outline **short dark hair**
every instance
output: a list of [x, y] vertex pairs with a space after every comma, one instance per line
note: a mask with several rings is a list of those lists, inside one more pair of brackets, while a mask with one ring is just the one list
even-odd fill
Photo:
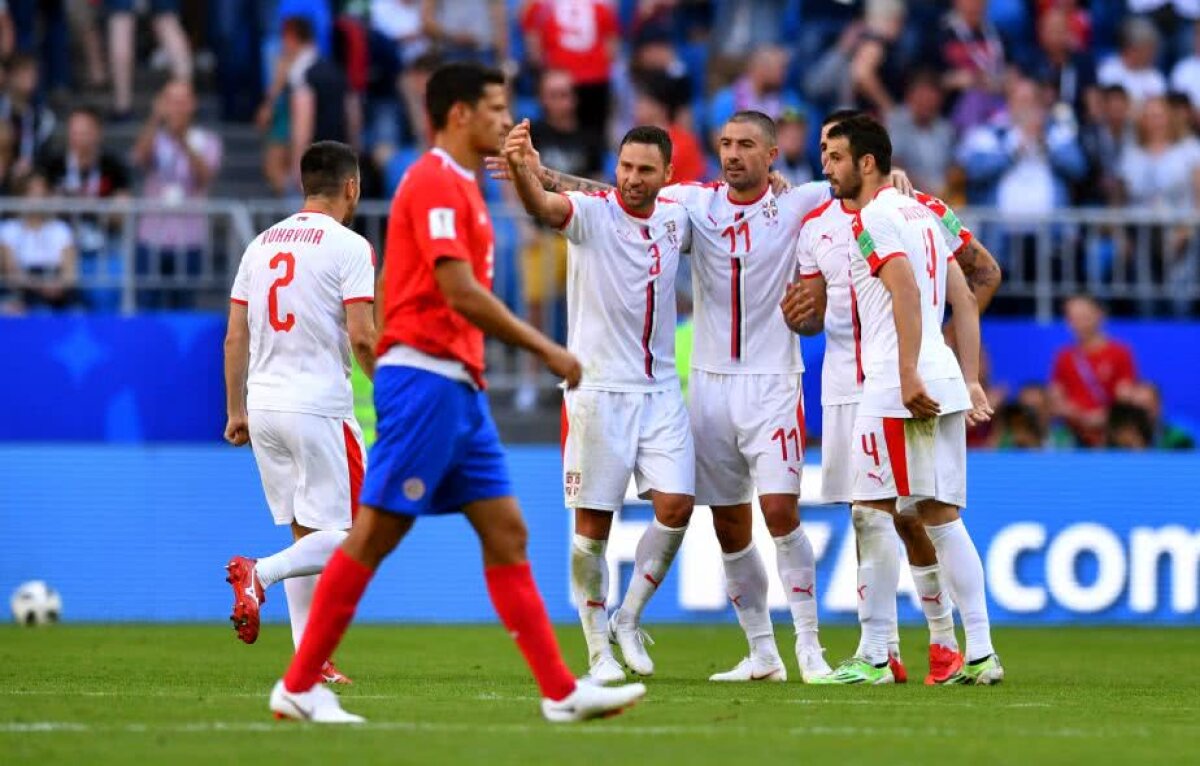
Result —
[[765, 113], [755, 110], [741, 110], [734, 113], [726, 123], [750, 123], [756, 125], [773, 146], [777, 141], [777, 127], [775, 121]]
[[630, 129], [621, 140], [618, 151], [626, 145], [633, 143], [657, 146], [664, 160], [664, 166], [671, 164], [673, 149], [672, 142], [667, 132], [658, 126], [642, 125]]
[[68, 114], [68, 120], [76, 116], [84, 116], [103, 126], [104, 119], [99, 110], [91, 106], [85, 105], [79, 105], [72, 108]]
[[1128, 403], [1116, 402], [1110, 407], [1107, 423], [1107, 428], [1111, 443], [1114, 434], [1125, 428], [1132, 428], [1137, 432], [1144, 443], [1148, 446], [1152, 443], [1154, 435], [1153, 426], [1149, 414], [1142, 408]]
[[1127, 100], [1131, 99], [1127, 90], [1122, 84], [1113, 83], [1113, 84], [1106, 85], [1101, 88], [1101, 94], [1106, 97], [1113, 96], [1119, 96]]
[[335, 196], [340, 193], [342, 186], [348, 178], [357, 176], [359, 169], [358, 158], [351, 146], [335, 141], [320, 141], [311, 145], [303, 154], [301, 160], [301, 186], [305, 196]]
[[846, 120], [863, 115], [865, 113], [859, 109], [849, 108], [842, 108], [829, 113], [824, 119], [821, 124], [822, 129], [828, 125], [840, 123]]
[[848, 139], [851, 155], [856, 162], [866, 155], [872, 155], [880, 172], [885, 175], [891, 172], [892, 158], [892, 146], [889, 135], [883, 125], [871, 117], [861, 114], [834, 125], [828, 133], [828, 138], [843, 137]]
[[475, 62], [456, 62], [440, 66], [431, 75], [426, 86], [425, 105], [434, 131], [444, 129], [448, 122], [449, 113], [455, 104], [464, 103], [474, 106], [482, 99], [487, 85], [506, 85], [505, 76], [499, 71]]
[[286, 35], [290, 35], [303, 43], [312, 43], [315, 39], [315, 33], [312, 21], [308, 17], [299, 15], [285, 17], [282, 22], [281, 27], [281, 34]]

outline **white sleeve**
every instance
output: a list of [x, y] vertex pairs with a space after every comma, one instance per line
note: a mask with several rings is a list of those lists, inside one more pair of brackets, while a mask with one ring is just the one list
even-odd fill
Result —
[[797, 239], [795, 248], [798, 270], [802, 278], [810, 278], [818, 276], [822, 273], [811, 246], [811, 238], [807, 233], [803, 227]]
[[341, 289], [344, 303], [374, 300], [375, 288], [375, 260], [373, 248], [366, 239], [356, 236], [347, 253], [344, 264]]
[[872, 276], [877, 276], [883, 264], [895, 257], [907, 257], [900, 233], [892, 218], [873, 206], [869, 205], [856, 216], [852, 225], [859, 255], [867, 261]]
[[832, 192], [829, 183], [824, 181], [813, 181], [791, 187], [781, 194], [779, 198], [781, 202], [786, 208], [786, 214], [790, 216], [797, 216], [801, 218], [809, 212], [820, 206], [829, 200]]
[[249, 297], [248, 257], [251, 250], [247, 249], [243, 254], [231, 289], [231, 301], [245, 305], [248, 305]]
[[938, 217], [939, 223], [939, 228], [948, 247], [951, 257], [955, 256], [973, 240], [973, 233], [964, 225], [950, 206], [940, 199], [917, 191], [916, 198]]
[[74, 235], [69, 225], [60, 221], [55, 221], [54, 231], [53, 235], [55, 240], [54, 245], [55, 249], [59, 252], [74, 245]]
[[682, 183], [672, 184], [663, 188], [660, 192], [661, 196], [673, 200], [686, 207], [693, 205], [700, 199], [700, 195], [711, 186], [699, 183], [690, 182]]
[[580, 244], [590, 237], [595, 228], [595, 220], [598, 212], [606, 204], [604, 196], [586, 192], [572, 191], [563, 195], [571, 205], [566, 221], [561, 225], [560, 230], [569, 242]]

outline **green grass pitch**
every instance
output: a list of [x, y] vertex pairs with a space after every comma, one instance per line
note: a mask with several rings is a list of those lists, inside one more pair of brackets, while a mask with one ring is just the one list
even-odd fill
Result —
[[[345, 707], [370, 718], [363, 728], [331, 728], [272, 720], [266, 710], [267, 692], [284, 667], [291, 647], [287, 626], [271, 624], [252, 648], [238, 643], [227, 625], [59, 626], [48, 629], [0, 628], [0, 661], [6, 672], [0, 687], [0, 763], [143, 764], [325, 764], [419, 763], [522, 764], [815, 764], [1018, 764], [1200, 763], [1200, 631], [1193, 629], [1002, 629], [995, 634], [1009, 677], [1003, 686], [989, 688], [928, 688], [919, 684], [926, 667], [922, 630], [904, 632], [911, 682], [902, 687], [807, 687], [793, 680], [785, 684], [714, 685], [705, 680], [709, 673], [732, 666], [745, 649], [737, 626], [660, 626], [653, 630], [657, 671], [644, 702], [621, 717], [579, 726], [552, 726], [540, 720], [534, 688], [513, 646], [499, 626], [355, 626], [337, 658], [356, 683], [342, 692]], [[857, 630], [829, 627], [822, 633], [832, 661], [852, 652]], [[566, 625], [558, 632], [574, 668], [582, 665], [582, 638]], [[784, 626], [779, 625], [780, 649], [790, 650]]]

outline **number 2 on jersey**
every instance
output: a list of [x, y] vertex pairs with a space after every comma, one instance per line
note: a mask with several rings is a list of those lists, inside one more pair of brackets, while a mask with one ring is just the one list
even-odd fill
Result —
[[744, 252], [748, 252], [751, 247], [750, 229], [747, 221], [741, 221], [737, 226], [731, 225], [727, 227], [723, 230], [722, 235], [729, 237], [730, 245], [730, 253], [734, 255], [737, 251], [737, 238], [740, 234], [743, 238]]
[[934, 235], [932, 229], [926, 229], [925, 234], [925, 240], [927, 260], [926, 268], [929, 276], [932, 282], [933, 290], [933, 305], [938, 306], [937, 277], [937, 254], [934, 242]]
[[282, 264], [284, 268], [283, 274], [272, 283], [268, 296], [268, 315], [271, 326], [277, 332], [288, 332], [295, 326], [295, 315], [289, 312], [282, 317], [279, 316], [278, 297], [278, 291], [292, 282], [295, 275], [295, 258], [292, 252], [278, 252], [268, 261], [272, 272]]

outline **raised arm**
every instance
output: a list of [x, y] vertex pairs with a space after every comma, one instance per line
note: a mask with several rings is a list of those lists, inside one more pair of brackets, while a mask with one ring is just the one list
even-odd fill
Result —
[[[525, 155], [526, 166], [546, 192], [565, 193], [571, 191], [581, 191], [585, 192], [604, 191], [614, 188], [612, 185], [564, 173], [544, 167], [540, 161], [540, 155], [531, 144]], [[500, 181], [513, 181], [508, 161], [505, 157], [486, 157], [485, 164], [491, 178]]]
[[948, 265], [946, 289], [948, 302], [953, 310], [952, 321], [955, 333], [959, 363], [970, 394], [973, 407], [967, 414], [968, 426], [988, 421], [993, 412], [979, 379], [980, 373], [981, 338], [979, 319], [978, 301], [971, 289], [961, 268], [954, 260]]
[[915, 418], [937, 417], [940, 413], [940, 406], [928, 394], [917, 370], [922, 332], [922, 321], [919, 290], [909, 259], [905, 257], [895, 257], [883, 263], [877, 274], [891, 295], [893, 312], [899, 352], [899, 373], [903, 403]]
[[508, 164], [513, 185], [526, 211], [540, 222], [561, 229], [568, 221], [572, 213], [572, 203], [561, 194], [545, 190], [532, 169], [530, 164], [533, 153], [529, 121], [524, 120], [509, 132], [503, 152]]

